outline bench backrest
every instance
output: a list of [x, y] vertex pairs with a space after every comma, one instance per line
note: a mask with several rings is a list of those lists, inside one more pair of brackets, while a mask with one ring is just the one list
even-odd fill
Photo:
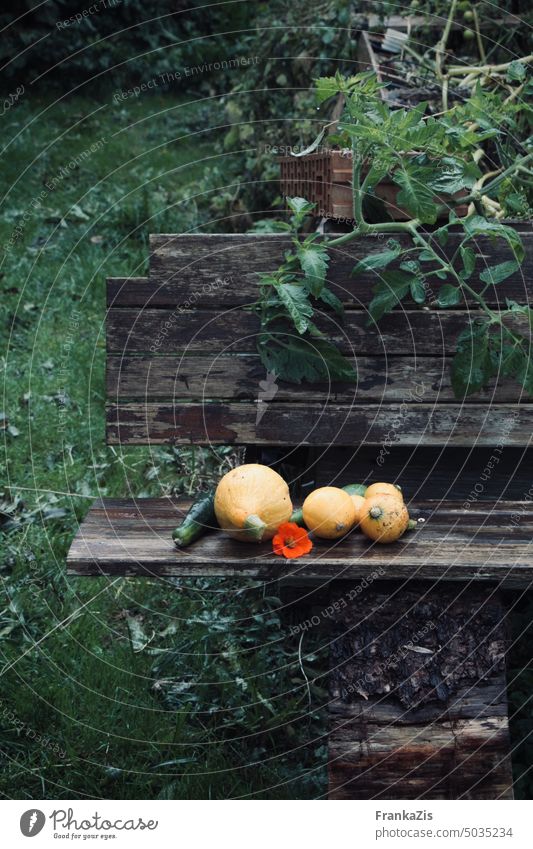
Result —
[[[501, 379], [484, 392], [457, 402], [450, 386], [450, 361], [458, 334], [476, 310], [475, 302], [467, 308], [443, 310], [407, 304], [369, 327], [367, 310], [376, 271], [355, 278], [350, 274], [356, 261], [370, 249], [382, 250], [379, 239], [353, 243], [335, 251], [328, 274], [329, 283], [346, 305], [344, 325], [324, 310], [319, 323], [346, 353], [355, 354], [358, 383], [337, 385], [287, 384], [267, 376], [256, 352], [257, 318], [244, 308], [257, 298], [258, 272], [275, 270], [290, 242], [281, 235], [152, 235], [149, 277], [107, 280], [107, 438], [109, 443], [143, 443], [349, 446], [395, 444], [406, 446], [492, 446], [504, 437], [507, 446], [527, 446], [531, 440], [532, 408], [518, 385]], [[531, 293], [533, 265], [532, 236], [524, 232], [527, 256], [520, 272], [484, 293], [487, 301], [496, 307], [504, 305], [507, 297], [523, 303]], [[485, 249], [494, 265], [496, 245], [480, 239], [480, 250]], [[445, 251], [453, 254], [458, 237], [451, 236]]]

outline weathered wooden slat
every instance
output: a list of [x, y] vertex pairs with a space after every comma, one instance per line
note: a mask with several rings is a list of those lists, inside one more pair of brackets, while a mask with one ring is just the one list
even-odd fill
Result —
[[382, 445], [389, 439], [393, 421], [398, 421], [402, 445], [493, 446], [496, 433], [507, 432], [506, 444], [510, 446], [527, 446], [531, 443], [533, 405], [466, 405], [454, 404], [434, 406], [430, 404], [349, 406], [334, 404], [298, 404], [291, 402], [269, 403], [261, 418], [257, 421], [257, 404], [243, 403], [211, 403], [155, 404], [138, 402], [107, 406], [107, 437], [109, 444], [132, 443], [301, 445]]
[[131, 305], [141, 306], [141, 292], [146, 292], [146, 286], [151, 284], [148, 277], [128, 277], [126, 278], [107, 278], [106, 283], [106, 302], [108, 307], [124, 305], [124, 301], [131, 301]]
[[[474, 688], [470, 685], [462, 687], [455, 693], [451, 694], [444, 705], [435, 700], [408, 707], [402, 704], [399, 700], [381, 696], [368, 696], [364, 703], [364, 718], [367, 723], [374, 726], [384, 723], [393, 723], [406, 726], [415, 726], [424, 722], [451, 721], [461, 719], [482, 719], [486, 717], [505, 716], [507, 712], [506, 691], [505, 682], [502, 688], [500, 676], [496, 676]], [[327, 707], [333, 722], [338, 718], [337, 733], [339, 739], [349, 740], [352, 733], [349, 720], [362, 719], [362, 704], [357, 698], [351, 702], [346, 702], [334, 695]], [[427, 587], [421, 587], [421, 598], [427, 594]], [[350, 583], [345, 591], [349, 592]]]
[[[140, 353], [167, 354], [181, 352], [208, 352], [214, 358], [224, 353], [255, 353], [259, 326], [258, 318], [249, 312], [237, 308], [227, 311], [195, 310], [189, 312], [143, 309], [109, 309], [106, 322], [107, 349], [109, 353], [129, 354]], [[467, 312], [413, 310], [388, 314], [376, 325], [368, 326], [368, 317], [364, 312], [348, 311], [342, 324], [333, 316], [323, 313], [316, 322], [339, 347], [344, 353], [360, 356], [445, 356], [455, 352], [457, 335], [466, 327], [472, 314]]]
[[[203, 306], [227, 307], [252, 302], [257, 298], [258, 272], [271, 271], [279, 265], [290, 243], [288, 236], [276, 234], [190, 234], [186, 235], [151, 235], [150, 278], [144, 282], [125, 288], [110, 280], [108, 293], [116, 306], [173, 307], [180, 305], [185, 309]], [[352, 278], [351, 272], [356, 261], [371, 252], [380, 252], [383, 248], [384, 240], [367, 237], [333, 250], [328, 279], [335, 292], [344, 301], [365, 305], [370, 301], [372, 287], [379, 278], [375, 271]], [[485, 293], [488, 303], [504, 305], [506, 297], [525, 302], [531, 297], [533, 288], [533, 238], [531, 226], [527, 224], [514, 224], [521, 233], [526, 249], [526, 256], [519, 272]], [[492, 265], [510, 257], [504, 244], [481, 238], [477, 242], [480, 272], [485, 264]], [[460, 234], [451, 232], [447, 247], [442, 248], [443, 256], [451, 257], [459, 246]], [[410, 244], [403, 235], [397, 235], [398, 241]], [[435, 281], [435, 293], [441, 284]]]
[[410, 589], [397, 589], [391, 594], [373, 586], [357, 593], [357, 585], [345, 586], [334, 593], [328, 611], [333, 623], [330, 664], [330, 684], [331, 688], [329, 754], [330, 799], [404, 799], [513, 798], [506, 697], [504, 609], [497, 591], [482, 587], [460, 589], [447, 584], [436, 589], [411, 584]]
[[[410, 533], [397, 543], [387, 546], [373, 545], [357, 531], [334, 545], [318, 538], [311, 554], [294, 561], [287, 561], [272, 554], [270, 542], [260, 545], [247, 544], [228, 539], [218, 530], [209, 533], [188, 549], [176, 550], [170, 535], [188, 508], [189, 502], [164, 499], [106, 500], [94, 502], [67, 555], [69, 574], [91, 575], [198, 576], [241, 576], [271, 581], [282, 577], [301, 578], [321, 582], [336, 579], [421, 579], [455, 581], [479, 580], [497, 582], [510, 587], [528, 587], [533, 580], [533, 555], [531, 549], [533, 510], [532, 502], [487, 504], [473, 510], [466, 525], [461, 504], [428, 502], [410, 506], [411, 516], [427, 519], [420, 529]], [[523, 518], [515, 525], [512, 520], [514, 514]]]
[[[378, 799], [513, 799], [508, 719], [507, 715], [483, 716], [479, 718], [437, 722], [415, 726], [369, 724], [363, 712], [359, 721], [349, 724], [342, 736], [335, 727], [330, 733], [328, 750], [329, 800]], [[500, 676], [500, 687], [505, 688], [505, 675]]]
[[487, 500], [521, 500], [533, 498], [532, 472], [533, 466], [533, 449], [513, 448], [506, 444], [506, 431], [494, 431], [492, 444], [488, 448], [403, 446], [401, 429], [392, 430], [386, 446], [333, 447], [323, 451], [316, 449], [316, 466], [308, 471], [313, 476], [317, 486], [329, 485], [340, 486], [356, 482], [372, 482], [378, 480], [397, 481], [411, 499], [441, 499], [454, 498], [463, 503], [465, 513], [479, 502]]
[[[185, 400], [217, 399], [224, 400], [249, 400], [268, 399], [263, 384], [267, 375], [258, 355], [246, 354], [238, 356], [223, 355], [217, 358], [210, 356], [131, 356], [110, 355], [107, 360], [107, 396], [118, 402], [137, 399], [154, 401], [178, 398]], [[322, 401], [329, 400], [339, 403], [354, 403], [381, 402], [411, 403], [428, 402], [452, 403], [456, 401], [451, 385], [449, 360], [442, 358], [416, 357], [359, 357], [350, 359], [357, 374], [357, 384], [299, 384], [275, 383], [273, 401]], [[519, 385], [511, 381], [505, 381], [465, 399], [466, 403], [499, 403], [524, 401], [523, 392]]]

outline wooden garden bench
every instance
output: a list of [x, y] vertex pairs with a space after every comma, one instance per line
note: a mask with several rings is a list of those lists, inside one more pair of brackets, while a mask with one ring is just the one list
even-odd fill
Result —
[[[214, 531], [184, 550], [176, 550], [170, 535], [188, 505], [186, 499], [101, 499], [92, 506], [68, 552], [70, 575], [227, 576], [293, 582], [320, 586], [312, 616], [301, 627], [332, 626], [329, 768], [331, 798], [506, 798], [512, 795], [505, 670], [505, 589], [529, 587], [533, 573], [533, 523], [530, 443], [533, 407], [514, 384], [503, 382], [460, 403], [453, 397], [448, 366], [457, 335], [475, 308], [440, 311], [412, 305], [385, 316], [378, 326], [368, 327], [366, 311], [374, 274], [355, 280], [350, 273], [356, 259], [369, 250], [356, 243], [337, 251], [328, 273], [332, 286], [347, 306], [344, 327], [338, 330], [326, 314], [321, 322], [346, 350], [348, 341], [357, 353], [358, 385], [280, 385], [265, 401], [259, 384], [266, 377], [255, 350], [256, 317], [243, 308], [255, 300], [257, 272], [275, 269], [288, 246], [287, 237], [276, 235], [153, 235], [148, 278], [110, 279], [107, 284], [107, 443], [114, 445], [247, 445], [246, 459], [271, 461], [303, 486], [384, 480], [401, 482], [413, 516], [426, 520], [418, 529], [391, 546], [372, 545], [358, 532], [333, 545], [318, 540], [310, 555], [291, 562], [272, 555], [268, 546], [237, 543]], [[524, 302], [533, 274], [532, 238], [524, 233], [527, 255], [522, 271], [485, 295], [495, 308], [509, 297]], [[453, 236], [446, 250], [455, 250]]]

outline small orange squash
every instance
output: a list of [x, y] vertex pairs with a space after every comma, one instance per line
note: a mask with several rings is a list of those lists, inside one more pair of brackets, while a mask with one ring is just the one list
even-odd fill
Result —
[[409, 515], [406, 505], [396, 495], [384, 494], [376, 494], [365, 499], [360, 520], [360, 528], [367, 537], [379, 543], [391, 543], [399, 539], [409, 527]]
[[400, 486], [399, 485], [382, 482], [378, 482], [370, 485], [367, 489], [364, 498], [368, 498], [378, 494], [386, 495], [391, 495], [403, 501], [403, 494]]
[[303, 517], [306, 527], [320, 538], [329, 539], [339, 538], [352, 529], [356, 520], [356, 509], [352, 497], [342, 489], [335, 487], [321, 487], [308, 495], [303, 504]]
[[278, 473], [266, 466], [259, 464], [245, 464], [229, 471], [220, 481], [215, 492], [214, 507], [219, 526], [230, 536], [236, 539], [248, 542], [252, 541], [259, 542], [273, 538], [279, 527], [290, 519], [293, 509], [287, 484]]
[[361, 495], [355, 494], [350, 495], [350, 496], [354, 505], [356, 513], [354, 522], [354, 526], [359, 525], [360, 521], [362, 517], [363, 513], [362, 513], [366, 498]]

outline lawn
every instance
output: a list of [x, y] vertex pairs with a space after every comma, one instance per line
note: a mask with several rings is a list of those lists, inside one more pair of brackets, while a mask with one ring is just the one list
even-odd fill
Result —
[[172, 448], [117, 450], [104, 446], [104, 360], [105, 276], [143, 275], [148, 261], [148, 232], [184, 232], [204, 224], [217, 230], [217, 222], [207, 222], [195, 198], [199, 179], [215, 195], [225, 161], [221, 131], [222, 109], [214, 102], [188, 104], [173, 97], [131, 97], [116, 104], [112, 92], [93, 101], [81, 98], [37, 100], [25, 97], [3, 116], [0, 314], [2, 392], [0, 422], [6, 450], [0, 455], [0, 623], [2, 678], [0, 693], [0, 793], [8, 798], [142, 798], [317, 797], [325, 793], [325, 716], [320, 707], [327, 699], [320, 676], [327, 654], [321, 634], [306, 633], [301, 644], [289, 635], [288, 615], [281, 616], [277, 588], [232, 581], [185, 580], [77, 579], [65, 576], [65, 556], [76, 528], [94, 497], [190, 492], [230, 467], [235, 458], [229, 449], [210, 454]]

